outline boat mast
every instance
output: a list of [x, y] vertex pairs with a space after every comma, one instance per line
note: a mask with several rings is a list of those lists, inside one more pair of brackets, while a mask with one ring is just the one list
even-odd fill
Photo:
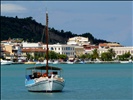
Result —
[[46, 10], [46, 33], [45, 31], [46, 39], [46, 74], [48, 77], [48, 12]]

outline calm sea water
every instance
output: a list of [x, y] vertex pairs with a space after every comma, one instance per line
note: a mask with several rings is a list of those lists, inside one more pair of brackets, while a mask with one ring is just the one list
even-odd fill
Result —
[[63, 75], [66, 81], [66, 84], [63, 90], [63, 92], [51, 93], [44, 93], [28, 92], [24, 85], [25, 79], [25, 68], [35, 66], [33, 65], [27, 65], [21, 64], [19, 65], [9, 65], [1, 66], [1, 100], [132, 100], [133, 98], [133, 86], [132, 88], [133, 82], [133, 73], [132, 75], [133, 69], [133, 64], [59, 64], [54, 66], [57, 66], [63, 68]]

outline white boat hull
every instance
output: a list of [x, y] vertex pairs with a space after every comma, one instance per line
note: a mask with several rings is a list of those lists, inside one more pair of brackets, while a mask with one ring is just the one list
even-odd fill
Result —
[[73, 62], [67, 62], [67, 64], [73, 64]]
[[[42, 61], [44, 62], [40, 62], [40, 64], [46, 64], [46, 60]], [[53, 62], [49, 61], [48, 61], [49, 64]]]
[[120, 63], [131, 63], [131, 61], [120, 61]]
[[28, 80], [26, 80], [26, 85], [25, 85], [28, 90], [28, 91], [35, 92], [55, 92], [62, 91], [65, 84], [64, 80], [63, 82], [62, 82], [55, 79], [50, 78], [46, 79], [43, 79], [42, 81], [42, 79], [38, 81], [37, 82], [37, 79], [35, 83], [34, 79], [33, 79], [29, 81], [33, 81], [28, 83]]
[[12, 61], [10, 61], [2, 60], [1, 63], [1, 65], [8, 65], [12, 64]]
[[59, 62], [58, 61], [54, 61], [53, 64], [58, 64]]

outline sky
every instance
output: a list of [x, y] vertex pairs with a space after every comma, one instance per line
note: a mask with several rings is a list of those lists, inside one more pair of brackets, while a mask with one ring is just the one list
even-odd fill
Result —
[[95, 38], [99, 39], [103, 39], [112, 42], [117, 42], [124, 46], [133, 46], [133, 28], [132, 30], [133, 24], [133, 1], [1, 1], [1, 15], [4, 16], [13, 17], [18, 16], [18, 18], [21, 18], [32, 17], [39, 23], [43, 23], [41, 24], [45, 25], [45, 14], [47, 9], [49, 16], [49, 27], [52, 27], [58, 30], [70, 31], [75, 34], [91, 33]]

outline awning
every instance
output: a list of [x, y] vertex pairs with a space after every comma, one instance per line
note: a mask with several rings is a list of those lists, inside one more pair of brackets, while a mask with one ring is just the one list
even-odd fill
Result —
[[[26, 68], [26, 70], [30, 70], [34, 69], [39, 70], [46, 70], [46, 66], [38, 66], [34, 67]], [[60, 68], [56, 67], [48, 66], [48, 70], [63, 70]]]

